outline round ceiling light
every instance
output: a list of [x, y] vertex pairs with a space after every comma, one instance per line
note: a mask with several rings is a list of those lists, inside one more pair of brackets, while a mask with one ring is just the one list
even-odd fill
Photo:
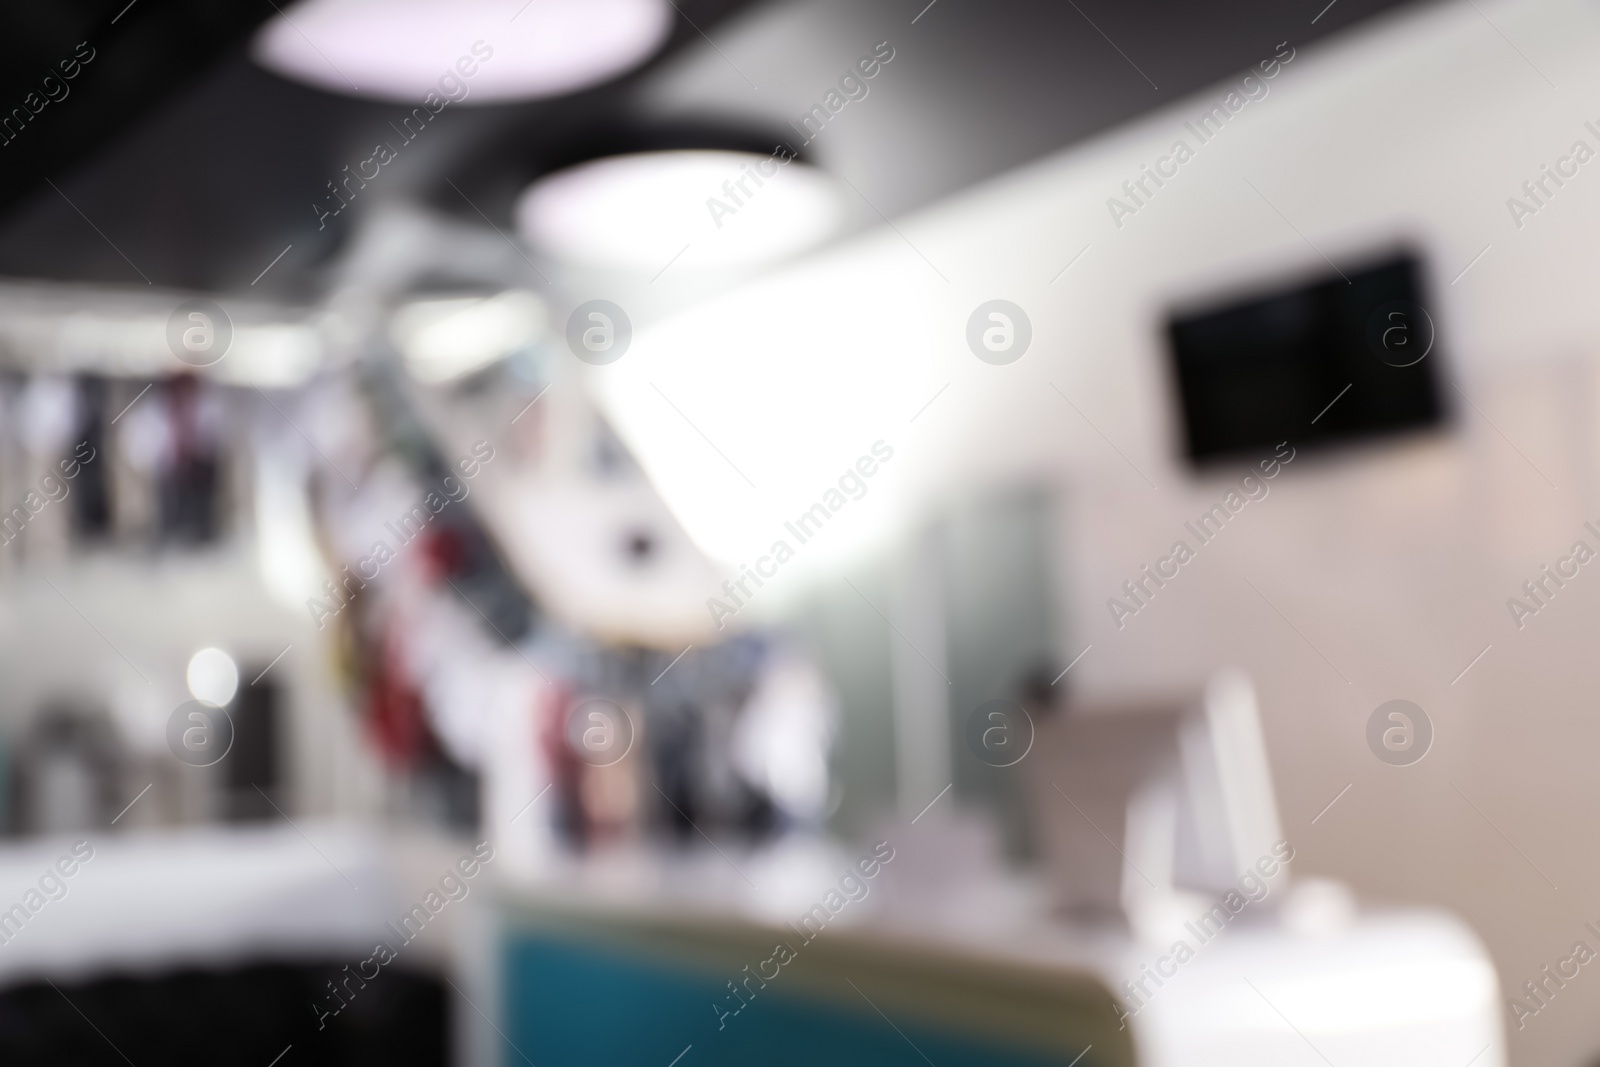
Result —
[[682, 150], [621, 155], [581, 164], [545, 177], [522, 194], [515, 209], [519, 234], [546, 253], [567, 262], [656, 273], [675, 265], [683, 267], [721, 267], [768, 262], [793, 255], [825, 239], [839, 225], [841, 207], [836, 184], [821, 171], [779, 155], [703, 150]]
[[335, 92], [376, 97], [419, 105], [430, 92], [440, 100], [470, 104], [555, 96], [598, 84], [640, 64], [661, 46], [670, 31], [672, 9], [667, 0], [305, 0], [269, 21], [257, 35], [253, 50], [258, 63], [282, 75]]

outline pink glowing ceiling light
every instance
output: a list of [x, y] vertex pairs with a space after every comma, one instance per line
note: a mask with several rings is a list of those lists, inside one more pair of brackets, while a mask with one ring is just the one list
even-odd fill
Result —
[[253, 53], [257, 62], [280, 75], [335, 92], [419, 104], [432, 92], [438, 100], [467, 105], [555, 96], [599, 84], [641, 64], [658, 50], [669, 34], [672, 10], [666, 0], [304, 0], [268, 22], [255, 38]]

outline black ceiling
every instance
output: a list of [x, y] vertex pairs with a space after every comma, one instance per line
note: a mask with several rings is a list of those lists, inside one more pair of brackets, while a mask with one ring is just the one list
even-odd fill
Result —
[[[293, 248], [252, 292], [292, 302], [312, 301], [356, 211], [319, 226], [314, 206], [344, 166], [365, 159], [404, 106], [340, 96], [288, 82], [253, 65], [245, 53], [253, 29], [276, 12], [271, 0], [78, 0], [14, 9], [0, 17], [0, 108], [19, 107], [85, 40], [95, 55], [68, 85], [68, 96], [42, 108], [0, 152], [0, 275], [217, 291], [243, 291], [287, 245]], [[1206, 2], [1083, 0], [880, 0], [859, 5], [917, 49], [926, 121], [896, 120], [899, 136], [917, 136], [916, 146], [858, 147], [849, 163], [853, 180], [890, 214], [906, 210], [1101, 131], [1247, 67], [1287, 38], [1296, 48], [1394, 6], [1398, 0], [1339, 0], [1318, 18], [1327, 1], [1213, 0]], [[739, 20], [793, 4], [824, 9], [830, 0], [675, 0], [679, 13], [669, 46], [651, 65], [611, 84], [555, 101], [445, 109], [411, 151], [383, 172], [384, 195], [416, 199], [475, 222], [478, 208], [503, 226], [514, 194], [532, 177], [565, 163], [622, 149], [686, 145], [760, 147], [783, 129], [775, 123], [711, 113], [648, 121], [638, 103], [653, 74], [686, 49], [703, 47]], [[817, 59], [819, 77], [837, 75], [832, 57]]]
[[[409, 108], [328, 93], [279, 78], [250, 62], [247, 45], [255, 27], [278, 12], [271, 0], [220, 3], [208, 0], [97, 0], [5, 14], [3, 100], [18, 104], [85, 39], [94, 51], [59, 104], [48, 104], [13, 142], [0, 147], [6, 165], [0, 183], [0, 275], [220, 291], [243, 290], [289, 244], [294, 248], [257, 288], [265, 294], [297, 302], [317, 295], [318, 270], [349, 230], [349, 214], [320, 226], [314, 207], [344, 168], [370, 156], [372, 146]], [[426, 129], [427, 150], [409, 152], [384, 173], [385, 194], [435, 198], [451, 161], [472, 156], [484, 141], [542, 147], [554, 158], [566, 153], [571, 131], [618, 125], [626, 119], [628, 87], [748, 0], [675, 0], [680, 14], [667, 45], [651, 64], [617, 82], [555, 101], [447, 109]]]

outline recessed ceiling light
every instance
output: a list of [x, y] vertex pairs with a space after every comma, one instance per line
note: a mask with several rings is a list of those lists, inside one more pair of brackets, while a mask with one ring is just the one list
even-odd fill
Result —
[[767, 155], [726, 151], [684, 150], [615, 156], [571, 167], [540, 180], [522, 194], [515, 209], [519, 232], [542, 251], [564, 261], [657, 273], [671, 266], [691, 268], [752, 264], [786, 258], [819, 242], [837, 227], [841, 213], [837, 187], [822, 171], [786, 158], [787, 154]]
[[265, 25], [254, 40], [256, 61], [281, 75], [339, 93], [373, 96], [420, 106], [427, 94], [466, 104], [555, 96], [601, 83], [642, 63], [662, 45], [670, 31], [672, 10], [666, 0], [303, 0]]
[[404, 358], [411, 374], [423, 383], [436, 384], [459, 378], [482, 368], [535, 341], [545, 328], [546, 312], [543, 302], [530, 292], [506, 291], [494, 296], [426, 298], [410, 301], [395, 312], [390, 324], [390, 336]]

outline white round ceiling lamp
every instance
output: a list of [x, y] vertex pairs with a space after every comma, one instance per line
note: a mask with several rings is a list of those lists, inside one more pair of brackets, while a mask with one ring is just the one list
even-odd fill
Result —
[[774, 155], [712, 150], [676, 150], [619, 155], [576, 165], [539, 180], [520, 196], [515, 213], [519, 234], [542, 252], [564, 262], [656, 274], [669, 268], [724, 267], [764, 263], [787, 258], [821, 242], [839, 226], [842, 210], [836, 182], [815, 168]]
[[429, 93], [452, 103], [475, 104], [558, 96], [605, 82], [643, 63], [661, 47], [671, 30], [672, 7], [666, 0], [303, 0], [268, 22], [256, 36], [252, 53], [259, 64], [283, 76], [338, 93], [381, 98], [420, 106]]

